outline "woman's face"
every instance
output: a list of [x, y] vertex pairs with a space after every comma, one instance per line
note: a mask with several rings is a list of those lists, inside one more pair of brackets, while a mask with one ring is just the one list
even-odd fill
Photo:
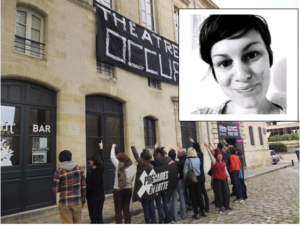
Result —
[[220, 162], [223, 158], [222, 154], [218, 154], [217, 157], [217, 158]]
[[211, 50], [211, 54], [214, 71], [219, 84], [224, 93], [234, 102], [244, 108], [252, 108], [258, 105], [259, 102], [265, 98], [270, 82], [270, 71], [269, 56], [263, 40], [261, 37], [260, 33], [254, 30], [251, 30], [242, 36], [236, 39], [225, 39], [214, 44]]

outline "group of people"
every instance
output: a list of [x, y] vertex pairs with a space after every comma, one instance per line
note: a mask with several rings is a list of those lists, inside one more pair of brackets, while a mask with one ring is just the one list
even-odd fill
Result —
[[[166, 190], [144, 198], [140, 201], [144, 214], [145, 223], [169, 223], [178, 219], [178, 215], [185, 220], [188, 209], [192, 209], [194, 213], [192, 217], [196, 219], [200, 217], [206, 217], [209, 210], [209, 201], [205, 186], [205, 177], [203, 165], [204, 156], [199, 144], [190, 138], [193, 147], [189, 148], [187, 152], [178, 143], [177, 160], [176, 159], [176, 151], [172, 148], [168, 153], [156, 143], [153, 156], [148, 149], [143, 149], [139, 155], [134, 142], [131, 142], [131, 149], [134, 157], [137, 162], [136, 170], [143, 170], [161, 166], [170, 166], [169, 170], [175, 170], [178, 174], [178, 187], [172, 190]], [[103, 223], [103, 216], [102, 212], [105, 199], [105, 195], [103, 181], [104, 167], [103, 158], [103, 142], [99, 142], [100, 154], [95, 154], [90, 157], [90, 163], [91, 167], [87, 172], [86, 178], [82, 168], [73, 161], [71, 152], [67, 150], [62, 151], [59, 155], [60, 164], [55, 172], [53, 185], [52, 189], [54, 193], [60, 193], [59, 204], [59, 209], [62, 223], [80, 223], [82, 211], [86, 198], [91, 223]], [[231, 181], [233, 185], [233, 193], [236, 197], [235, 202], [240, 202], [247, 198], [246, 187], [243, 178], [243, 158], [240, 150], [227, 144], [224, 145], [220, 142], [215, 150], [211, 144], [204, 144], [211, 159], [212, 186], [214, 193], [214, 205], [222, 211], [234, 209], [229, 204], [230, 195], [228, 183]], [[122, 212], [126, 225], [131, 223], [130, 203], [132, 196], [132, 185], [135, 175], [135, 168], [129, 156], [123, 152], [115, 153], [116, 144], [112, 144], [110, 155], [110, 159], [115, 167], [115, 176], [113, 190], [113, 195], [115, 214], [115, 223], [122, 223]], [[191, 169], [195, 175], [196, 179], [194, 183], [189, 185], [186, 184], [187, 174]], [[179, 196], [180, 212], [178, 212], [177, 201]], [[157, 209], [159, 221], [156, 221], [156, 215], [155, 204]]]

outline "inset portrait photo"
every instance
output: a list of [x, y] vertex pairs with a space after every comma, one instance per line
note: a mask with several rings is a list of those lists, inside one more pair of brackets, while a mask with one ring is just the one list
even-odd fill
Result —
[[186, 121], [298, 121], [298, 82], [298, 39], [298, 9], [179, 9], [179, 121]]

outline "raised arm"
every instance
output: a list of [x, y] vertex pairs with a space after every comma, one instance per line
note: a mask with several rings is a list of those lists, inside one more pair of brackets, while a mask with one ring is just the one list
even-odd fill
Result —
[[210, 147], [212, 150], [216, 149], [210, 142], [208, 143]]
[[100, 150], [99, 154], [101, 158], [102, 162], [103, 160], [103, 143], [101, 139], [101, 142], [99, 144]]
[[178, 141], [177, 146], [180, 148], [178, 149], [182, 149], [182, 147]]
[[116, 144], [112, 144], [111, 152], [110, 157], [112, 162], [117, 169], [118, 163], [118, 161], [115, 154], [115, 150]]
[[144, 164], [144, 162], [139, 156], [135, 146], [135, 142], [132, 141], [131, 144], [132, 144], [131, 149], [134, 157], [139, 164]]
[[210, 149], [209, 148], [208, 144], [204, 143], [205, 148], [206, 147], [208, 154], [210, 157], [213, 164], [213, 166], [216, 162], [216, 160], [212, 154]]

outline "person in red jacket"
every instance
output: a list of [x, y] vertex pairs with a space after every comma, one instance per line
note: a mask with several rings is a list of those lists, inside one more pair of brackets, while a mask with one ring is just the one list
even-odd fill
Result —
[[230, 183], [230, 179], [229, 174], [226, 167], [226, 164], [223, 159], [223, 155], [220, 150], [215, 159], [212, 153], [209, 149], [207, 144], [205, 142], [204, 145], [205, 146], [210, 157], [213, 165], [213, 176], [212, 174], [213, 182], [213, 187], [215, 195], [215, 206], [221, 210], [221, 211], [225, 211], [225, 209], [227, 209], [231, 210], [234, 208], [230, 207], [230, 200], [228, 188], [228, 184], [226, 182], [226, 177]]
[[239, 157], [235, 154], [236, 150], [234, 147], [230, 147], [230, 154], [228, 162], [229, 164], [229, 169], [230, 175], [235, 192], [236, 196], [236, 200], [235, 198], [234, 202], [242, 202], [243, 200], [242, 194], [242, 190], [239, 178], [239, 171], [241, 167], [241, 163]]

